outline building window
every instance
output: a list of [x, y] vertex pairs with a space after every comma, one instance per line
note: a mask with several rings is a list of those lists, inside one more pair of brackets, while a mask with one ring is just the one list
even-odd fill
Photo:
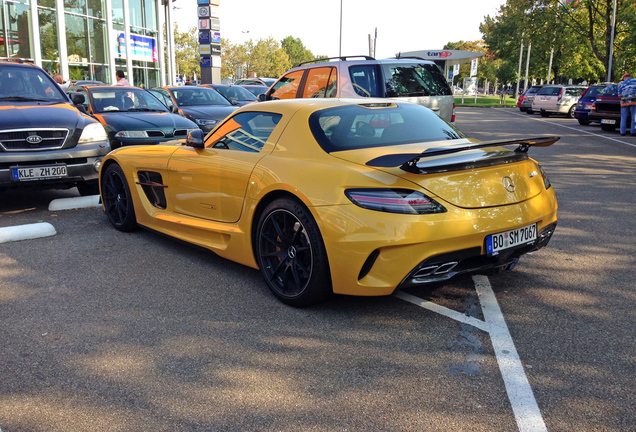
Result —
[[9, 57], [31, 59], [34, 57], [32, 51], [31, 44], [30, 11], [28, 1], [24, 0], [13, 2], [4, 1], [0, 0], [0, 38], [4, 41], [0, 46], [0, 57]]

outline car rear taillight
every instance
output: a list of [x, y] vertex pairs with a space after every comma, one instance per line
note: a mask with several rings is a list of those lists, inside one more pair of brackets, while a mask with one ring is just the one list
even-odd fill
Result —
[[426, 214], [443, 213], [447, 211], [443, 206], [431, 198], [417, 191], [402, 189], [350, 189], [345, 191], [345, 195], [356, 205], [363, 208], [372, 210], [392, 213], [411, 214]]
[[550, 188], [551, 186], [551, 184], [546, 173], [541, 165], [539, 165], [539, 169], [541, 173], [544, 183], [546, 190]]
[[557, 101], [561, 101], [561, 98], [562, 100], [564, 90], [562, 89], [561, 88]]
[[451, 123], [454, 123], [455, 121], [455, 111], [456, 105], [457, 104], [453, 103], [453, 108], [452, 112]]

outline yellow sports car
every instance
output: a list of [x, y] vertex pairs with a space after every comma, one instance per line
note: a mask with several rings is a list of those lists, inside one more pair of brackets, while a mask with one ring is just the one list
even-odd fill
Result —
[[240, 108], [206, 136], [199, 130], [191, 132], [185, 142], [119, 148], [103, 159], [99, 180], [103, 205], [110, 222], [120, 231], [130, 231], [139, 225], [209, 249], [218, 255], [253, 268], [259, 268], [269, 288], [281, 301], [294, 306], [306, 306], [325, 299], [333, 293], [364, 296], [387, 295], [402, 287], [442, 281], [462, 273], [509, 270], [523, 254], [546, 246], [557, 225], [557, 200], [543, 168], [526, 153], [531, 146], [550, 146], [558, 137], [492, 142], [470, 139], [423, 106], [379, 99], [297, 99], [250, 104]]

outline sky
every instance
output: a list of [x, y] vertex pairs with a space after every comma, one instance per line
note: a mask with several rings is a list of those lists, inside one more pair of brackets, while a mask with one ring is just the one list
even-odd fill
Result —
[[[440, 50], [448, 42], [481, 40], [479, 26], [487, 15], [494, 16], [505, 0], [455, 0], [451, 1], [427, 0], [323, 0], [316, 2], [281, 0], [220, 0], [220, 17], [221, 37], [233, 44], [241, 44], [251, 39], [255, 41], [272, 37], [279, 42], [288, 36], [300, 39], [304, 46], [315, 55], [334, 57], [339, 56], [369, 55], [369, 34], [373, 39], [377, 28], [376, 49], [376, 58], [390, 58], [401, 52], [421, 50]], [[173, 4], [173, 18], [181, 32], [197, 25], [197, 0], [175, 0]], [[342, 35], [340, 34], [342, 6]]]

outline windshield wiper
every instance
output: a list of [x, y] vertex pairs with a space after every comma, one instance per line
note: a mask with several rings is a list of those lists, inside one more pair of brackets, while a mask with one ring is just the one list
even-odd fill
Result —
[[31, 98], [20, 96], [10, 96], [8, 97], [4, 97], [0, 98], [0, 101], [27, 101], [46, 102], [53, 102], [53, 101], [49, 99]]
[[164, 111], [160, 109], [144, 108], [132, 108], [126, 111], [131, 112], [138, 111], [145, 112], [164, 112]]

